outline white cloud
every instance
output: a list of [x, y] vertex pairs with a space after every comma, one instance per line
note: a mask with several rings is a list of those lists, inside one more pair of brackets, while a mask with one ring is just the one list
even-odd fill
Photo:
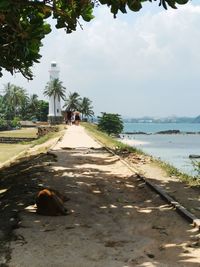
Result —
[[200, 6], [193, 6], [189, 4], [176, 10], [146, 11], [136, 15], [130, 11], [128, 15], [120, 16], [114, 20], [109, 12], [103, 8], [98, 8], [95, 20], [84, 25], [84, 29], [66, 36], [63, 30], [55, 31], [45, 40], [42, 50], [43, 57], [40, 64], [35, 66], [35, 79], [27, 84], [23, 78], [16, 76], [15, 81], [7, 75], [2, 79], [2, 84], [10, 81], [18, 85], [22, 85], [32, 93], [37, 93], [41, 96], [45, 85], [48, 80], [48, 69], [51, 61], [56, 60], [61, 68], [60, 78], [70, 91], [77, 91], [83, 96], [87, 96], [92, 100], [96, 112], [104, 111], [136, 116], [145, 115], [166, 115], [170, 114], [185, 115], [198, 115], [200, 111], [198, 110], [200, 94], [198, 88], [200, 73], [200, 55], [199, 51], [200, 39], [199, 27], [200, 23]]

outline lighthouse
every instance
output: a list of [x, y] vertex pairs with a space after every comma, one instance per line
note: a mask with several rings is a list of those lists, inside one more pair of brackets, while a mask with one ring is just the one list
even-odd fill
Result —
[[[48, 119], [49, 123], [54, 124], [61, 123], [63, 118], [62, 119], [61, 108], [61, 103], [60, 98], [56, 95], [52, 95], [50, 96], [49, 97], [49, 110]], [[50, 82], [52, 82], [54, 80], [59, 78], [59, 72], [60, 72], [56, 62], [52, 61], [51, 64], [50, 71], [49, 69], [50, 78]]]

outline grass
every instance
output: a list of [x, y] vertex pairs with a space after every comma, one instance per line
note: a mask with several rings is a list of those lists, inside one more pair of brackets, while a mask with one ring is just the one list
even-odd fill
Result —
[[167, 174], [167, 175], [176, 177], [177, 178], [182, 181], [187, 183], [188, 185], [193, 186], [200, 186], [200, 179], [199, 175], [195, 176], [192, 176], [187, 174], [180, 171], [176, 168], [170, 164], [164, 162], [156, 159], [153, 159], [153, 162], [164, 170]]
[[51, 132], [47, 134], [46, 135], [41, 137], [38, 139], [31, 142], [30, 142], [32, 145], [33, 146], [42, 144], [51, 139], [54, 138], [58, 137], [62, 135], [61, 132], [61, 131], [57, 132]]
[[24, 142], [24, 144], [29, 143], [33, 144], [31, 145], [33, 146], [42, 144], [49, 140], [53, 138], [59, 137], [59, 136], [61, 137], [63, 132], [62, 132], [65, 128], [67, 126], [63, 125], [59, 125], [57, 126], [59, 130], [60, 131], [55, 132], [51, 132], [43, 136], [38, 139], [31, 142]]
[[27, 138], [36, 138], [37, 136], [37, 128], [20, 128], [22, 129], [7, 131], [0, 131], [0, 137], [19, 137], [24, 138], [22, 137]]
[[[2, 163], [16, 156], [20, 153], [24, 151], [25, 153], [28, 148], [43, 144], [44, 143], [51, 139], [62, 136], [62, 130], [66, 127], [63, 125], [59, 125], [59, 132], [52, 132], [42, 137], [31, 142], [23, 142], [19, 144], [10, 144], [0, 143], [0, 163]], [[37, 129], [35, 128], [25, 128], [19, 130], [11, 131], [12, 133], [8, 132], [10, 131], [0, 132], [2, 133], [7, 137], [36, 137]], [[38, 152], [42, 151], [41, 148]]]
[[81, 123], [81, 124], [90, 134], [93, 138], [101, 143], [105, 146], [119, 153], [124, 151], [125, 150], [129, 152], [137, 153], [140, 154], [144, 154], [142, 151], [136, 148], [132, 147], [117, 140], [105, 133], [100, 131], [97, 129], [97, 125], [89, 123]]
[[1, 150], [0, 157], [0, 163], [2, 163], [8, 160], [17, 155], [21, 152], [26, 150], [26, 149], [30, 147], [30, 144], [23, 145], [21, 144], [0, 144], [0, 152]]
[[[119, 151], [119, 154], [125, 150], [132, 153], [141, 154], [145, 155], [149, 157], [149, 155], [145, 154], [143, 151], [122, 143], [122, 142], [118, 141], [112, 137], [107, 135], [107, 134], [102, 132], [97, 129], [97, 125], [92, 124], [88, 123], [81, 123], [94, 139], [95, 139], [101, 143], [105, 146], [117, 152]], [[158, 166], [162, 168], [169, 176], [173, 176], [177, 177], [180, 181], [186, 182], [188, 185], [193, 186], [200, 186], [200, 177], [198, 176], [194, 177], [183, 173], [173, 166], [169, 164], [151, 157], [153, 162], [154, 163]]]

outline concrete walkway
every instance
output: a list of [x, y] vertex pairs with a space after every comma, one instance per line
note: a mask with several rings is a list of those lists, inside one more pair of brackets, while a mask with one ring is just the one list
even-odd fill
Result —
[[57, 143], [53, 150], [56, 150], [64, 148], [87, 148], [91, 147], [96, 148], [100, 148], [101, 146], [90, 137], [86, 132], [84, 128], [80, 126], [72, 125], [73, 126], [68, 126], [68, 128], [64, 136], [61, 141]]
[[90, 137], [81, 126], [72, 126], [67, 129], [63, 139], [51, 151], [57, 159], [53, 162], [42, 162], [43, 170], [35, 174], [34, 179], [38, 179], [38, 183], [58, 189], [67, 195], [70, 199], [66, 204], [66, 208], [70, 211], [70, 215], [57, 217], [40, 216], [29, 208], [21, 212], [21, 227], [16, 230], [16, 240], [11, 243], [12, 252], [9, 267], [125, 267], [141, 266], [172, 267], [180, 266], [200, 267], [200, 249], [198, 245], [199, 233], [190, 226], [153, 192], [116, 157], [111, 155]]

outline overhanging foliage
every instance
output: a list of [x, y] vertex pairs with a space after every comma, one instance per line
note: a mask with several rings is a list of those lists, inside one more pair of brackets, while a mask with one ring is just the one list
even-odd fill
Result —
[[[0, 3], [0, 66], [0, 76], [2, 76], [2, 70], [4, 69], [12, 73], [16, 72], [20, 72], [28, 79], [32, 79], [33, 77], [30, 67], [32, 67], [35, 62], [38, 63], [41, 57], [39, 53], [42, 44], [42, 40], [51, 30], [50, 25], [45, 21], [52, 16], [56, 21], [56, 28], [64, 28], [68, 34], [76, 30], [78, 24], [81, 26], [79, 20], [81, 18], [85, 21], [90, 21], [93, 17], [93, 9], [99, 5], [107, 5], [115, 18], [119, 11], [126, 13], [128, 8], [132, 11], [139, 11], [142, 7], [143, 2], [152, 2], [152, 0], [73, 0], [1, 0]], [[190, 0], [155, 0], [166, 9], [169, 6], [176, 9], [176, 4], [185, 4]]]

